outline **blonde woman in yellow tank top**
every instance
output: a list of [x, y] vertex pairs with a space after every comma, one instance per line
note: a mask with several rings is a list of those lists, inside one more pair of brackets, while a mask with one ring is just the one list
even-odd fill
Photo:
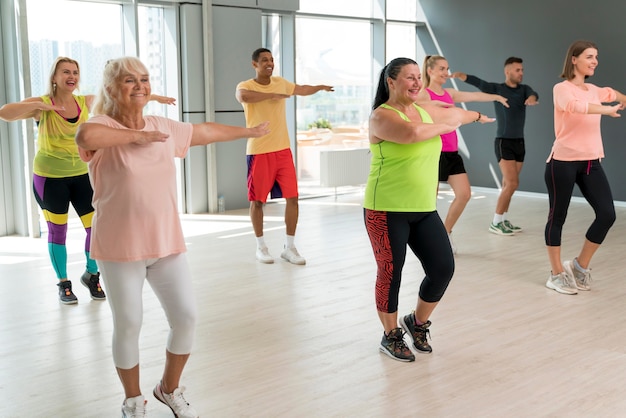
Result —
[[[88, 175], [87, 165], [80, 159], [74, 138], [79, 125], [87, 120], [94, 100], [95, 95], [75, 95], [74, 91], [78, 90], [80, 78], [80, 68], [78, 62], [68, 57], [58, 57], [52, 66], [48, 84], [48, 90], [44, 96], [27, 98], [20, 102], [6, 104], [0, 108], [0, 119], [7, 121], [14, 121], [33, 118], [38, 126], [37, 151], [33, 165], [33, 191], [48, 226], [48, 246], [51, 262], [58, 280], [58, 293], [61, 304], [74, 304], [78, 302], [67, 273], [67, 259], [66, 238], [69, 207], [71, 202], [85, 229], [86, 235], [84, 250], [86, 261], [86, 268], [80, 279], [81, 283], [89, 289], [91, 298], [95, 300], [104, 300], [106, 296], [100, 284], [100, 274], [96, 263], [90, 256], [91, 221], [93, 216], [92, 191]], [[175, 99], [154, 95], [150, 98], [161, 103], [173, 104]]]

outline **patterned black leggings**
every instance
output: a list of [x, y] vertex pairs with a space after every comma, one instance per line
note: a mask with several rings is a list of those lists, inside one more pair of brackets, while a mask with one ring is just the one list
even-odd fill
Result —
[[402, 271], [405, 262], [407, 245], [421, 262], [425, 275], [420, 287], [419, 297], [426, 302], [438, 302], [443, 296], [453, 275], [455, 266], [453, 255], [446, 230], [437, 212], [387, 212], [364, 209], [365, 224], [378, 266], [376, 284], [376, 305], [379, 312], [392, 313], [398, 311], [398, 296], [400, 287]]

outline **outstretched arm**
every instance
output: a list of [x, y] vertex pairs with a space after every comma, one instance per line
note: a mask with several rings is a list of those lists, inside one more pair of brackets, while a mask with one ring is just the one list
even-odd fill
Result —
[[500, 95], [496, 94], [492, 94], [480, 92], [468, 92], [456, 90], [457, 89], [447, 88], [446, 90], [450, 94], [454, 101], [459, 103], [466, 102], [483, 102], [496, 101], [500, 103], [505, 107], [509, 107], [508, 103], [508, 99]]
[[242, 89], [236, 90], [236, 99], [241, 103], [255, 103], [267, 100], [275, 100], [286, 99], [291, 96], [287, 94], [271, 93], [260, 92]]
[[269, 122], [264, 122], [254, 127], [250, 128], [226, 125], [209, 122], [198, 124], [193, 124], [193, 132], [191, 140], [191, 146], [201, 145], [205, 145], [216, 142], [223, 142], [243, 138], [254, 138], [269, 134]]
[[333, 92], [334, 90], [333, 86], [323, 85], [296, 85], [294, 90], [293, 95], [306, 96], [311, 95], [323, 90], [326, 91]]
[[153, 94], [151, 94], [150, 99], [152, 101], [156, 101], [161, 104], [166, 104], [175, 105], [176, 99], [171, 97], [164, 96]]
[[408, 122], [402, 119], [393, 111], [379, 107], [372, 113], [369, 123], [370, 142], [374, 143], [378, 143], [383, 140], [402, 144], [406, 144], [424, 141], [445, 133], [453, 131], [458, 128], [460, 124], [454, 121], [447, 123], [423, 123], [421, 120]]
[[64, 110], [64, 107], [60, 106], [46, 104], [40, 97], [32, 97], [16, 103], [10, 103], [3, 105], [0, 109], [0, 119], [7, 121], [13, 121], [31, 118], [31, 117], [38, 121], [42, 110], [43, 111]]
[[95, 123], [84, 123], [79, 126], [75, 137], [75, 141], [79, 148], [88, 151], [94, 151], [99, 149], [134, 143], [139, 145], [155, 142], [164, 142], [170, 135], [156, 131], [143, 131], [128, 129], [120, 129], [93, 122]]

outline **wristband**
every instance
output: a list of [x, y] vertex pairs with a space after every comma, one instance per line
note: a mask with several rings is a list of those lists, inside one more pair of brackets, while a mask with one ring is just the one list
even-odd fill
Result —
[[482, 116], [480, 112], [476, 112], [478, 113], [478, 117], [477, 118], [474, 122], [479, 122]]

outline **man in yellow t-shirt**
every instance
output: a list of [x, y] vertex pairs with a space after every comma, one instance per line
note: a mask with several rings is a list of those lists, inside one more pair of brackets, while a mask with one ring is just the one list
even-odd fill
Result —
[[250, 203], [250, 215], [257, 242], [256, 258], [259, 262], [268, 264], [274, 262], [264, 241], [263, 234], [263, 207], [270, 191], [272, 198], [286, 198], [285, 220], [286, 228], [286, 243], [280, 257], [293, 264], [303, 265], [307, 262], [298, 252], [294, 244], [294, 239], [298, 217], [298, 196], [297, 179], [291, 151], [286, 119], [285, 100], [294, 95], [308, 96], [323, 90], [334, 91], [330, 85], [298, 85], [279, 77], [273, 76], [274, 62], [271, 51], [265, 48], [259, 48], [252, 53], [252, 65], [256, 73], [256, 77], [239, 83], [236, 88], [236, 98], [243, 105], [247, 127], [256, 126], [259, 122], [269, 121], [270, 133], [261, 137], [248, 139], [246, 152], [248, 167], [247, 179], [248, 183], [248, 199]]

